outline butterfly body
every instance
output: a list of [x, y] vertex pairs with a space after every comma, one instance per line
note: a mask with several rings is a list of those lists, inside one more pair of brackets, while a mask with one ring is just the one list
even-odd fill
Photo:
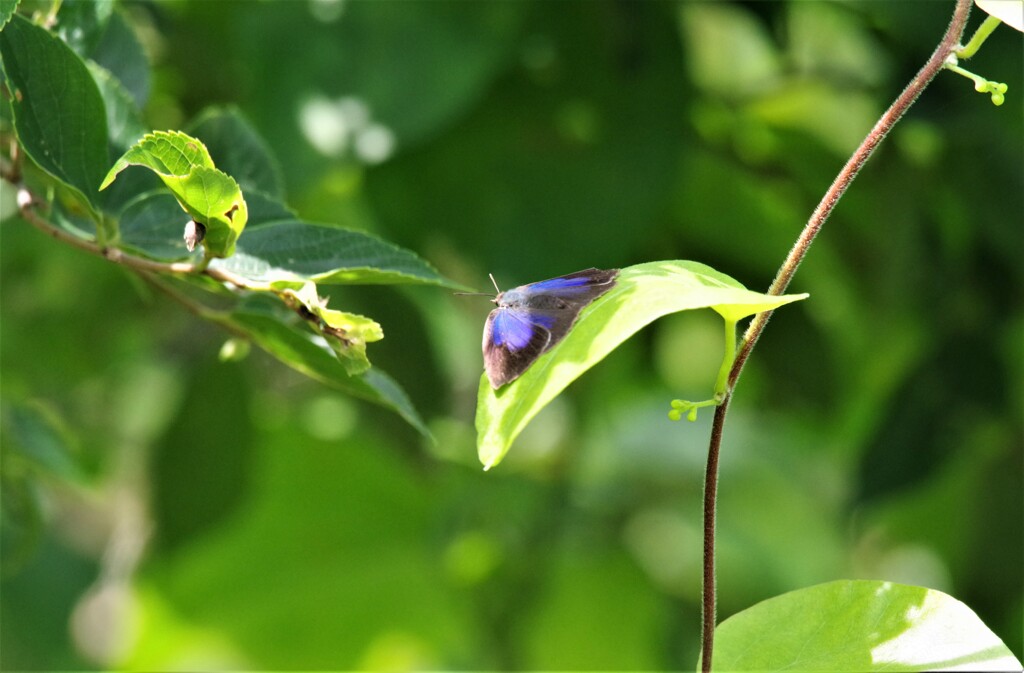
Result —
[[499, 293], [493, 301], [498, 306], [488, 315], [483, 336], [483, 352], [486, 373], [493, 388], [497, 389], [517, 378], [544, 353], [564, 338], [575, 322], [581, 310], [614, 286], [619, 269], [603, 270], [592, 268], [564, 276], [521, 286]]

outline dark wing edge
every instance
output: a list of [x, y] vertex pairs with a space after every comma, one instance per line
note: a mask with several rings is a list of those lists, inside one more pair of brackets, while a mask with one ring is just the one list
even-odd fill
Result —
[[[526, 345], [518, 349], [510, 349], [507, 345], [495, 346], [493, 340], [493, 323], [497, 311], [510, 309], [496, 309], [487, 317], [483, 339], [483, 352], [485, 371], [493, 389], [497, 389], [513, 381], [525, 372], [533, 362], [562, 337], [556, 339], [553, 331], [537, 323], [530, 322], [532, 334]], [[514, 312], [509, 312], [510, 317], [517, 320], [524, 320]]]

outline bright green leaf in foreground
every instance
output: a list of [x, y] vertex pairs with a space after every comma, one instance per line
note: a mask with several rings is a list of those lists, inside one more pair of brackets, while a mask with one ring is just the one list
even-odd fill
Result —
[[934, 670], [1021, 671], [1021, 664], [995, 634], [965, 604], [939, 591], [881, 581], [843, 580], [794, 591], [760, 603], [723, 621], [717, 628], [713, 663], [716, 670], [737, 671], [910, 671]]
[[109, 171], [99, 189], [104, 189], [129, 165], [143, 166], [155, 172], [172, 192], [180, 205], [194, 220], [205, 226], [205, 237], [202, 242], [208, 257], [227, 257], [233, 254], [236, 242], [248, 220], [248, 210], [239, 186], [232, 177], [216, 169], [206, 147], [198, 140], [180, 132], [155, 132], [146, 135], [123, 155]]
[[492, 389], [485, 375], [481, 377], [476, 418], [479, 457], [487, 470], [504, 457], [513, 441], [533, 417], [573, 381], [647, 324], [662, 316], [683, 310], [711, 308], [731, 322], [804, 298], [806, 294], [774, 296], [749, 291], [736, 281], [702, 264], [686, 261], [665, 261], [648, 263], [622, 269], [614, 287], [585, 308], [564, 340], [543, 355], [519, 378], [498, 390]]
[[85, 204], [96, 210], [96, 192], [108, 161], [106, 111], [98, 88], [86, 65], [63, 41], [23, 17], [16, 15], [0, 30], [0, 52], [10, 94], [15, 129], [21, 146], [38, 166], [65, 185]]
[[148, 134], [125, 153], [110, 170], [101, 184], [100, 189], [107, 187], [121, 171], [131, 165], [148, 167], [162, 177], [171, 179], [168, 187], [175, 183], [173, 178], [188, 175], [192, 169], [201, 166], [211, 168], [215, 166], [205, 146], [197, 140], [183, 133], [182, 132], [156, 132]]

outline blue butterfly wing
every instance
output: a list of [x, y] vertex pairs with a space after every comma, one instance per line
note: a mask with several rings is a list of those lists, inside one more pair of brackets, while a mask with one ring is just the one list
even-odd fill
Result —
[[608, 290], [614, 283], [619, 270], [603, 270], [591, 268], [568, 275], [537, 282], [515, 288], [527, 294], [551, 295], [564, 298], [583, 300], [585, 305]]
[[496, 389], [517, 378], [546, 350], [550, 347], [552, 336], [550, 326], [554, 324], [554, 317], [536, 314], [524, 309], [503, 307], [492, 310], [485, 325], [483, 347], [485, 369], [492, 386]]
[[516, 379], [544, 353], [565, 337], [583, 308], [614, 285], [618, 270], [589, 269], [568, 275], [518, 287], [501, 294], [496, 300], [498, 307], [491, 312], [485, 325], [483, 344], [485, 368], [492, 387], [496, 389]]
[[541, 335], [546, 340], [555, 321], [555, 317], [537, 313], [522, 309], [505, 308], [495, 310], [491, 339], [494, 346], [504, 346], [511, 351], [517, 351], [525, 349], [531, 342], [539, 340], [537, 334]]

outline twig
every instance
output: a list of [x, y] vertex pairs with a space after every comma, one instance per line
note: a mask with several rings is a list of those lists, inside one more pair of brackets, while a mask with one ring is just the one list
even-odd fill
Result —
[[[784, 293], [814, 239], [842, 196], [873, 152], [943, 67], [947, 56], [959, 48], [969, 14], [972, 0], [957, 0], [953, 16], [944, 36], [930, 58], [874, 126], [840, 172], [814, 211], [769, 288], [768, 294], [777, 295]], [[746, 331], [728, 378], [728, 387], [721, 405], [716, 407], [710, 440], [704, 487], [704, 560], [702, 604], [702, 672], [711, 672], [716, 616], [715, 562], [715, 525], [719, 456], [726, 414], [733, 390], [745, 363], [773, 312], [767, 311], [757, 315]]]
[[144, 270], [138, 270], [139, 277], [155, 289], [165, 294], [178, 303], [195, 316], [204, 319], [213, 319], [218, 316], [218, 312], [193, 299], [170, 284], [159, 274]]
[[129, 254], [118, 248], [101, 246], [94, 242], [77, 236], [54, 225], [39, 214], [35, 208], [39, 202], [26, 187], [19, 187], [17, 194], [17, 200], [20, 213], [24, 219], [49, 236], [60, 241], [118, 264], [140, 271], [183, 275], [192, 274], [204, 274], [215, 280], [230, 284], [240, 289], [255, 289], [250, 281], [222, 268], [211, 268], [206, 266], [207, 260], [197, 264], [189, 262], [160, 262]]

